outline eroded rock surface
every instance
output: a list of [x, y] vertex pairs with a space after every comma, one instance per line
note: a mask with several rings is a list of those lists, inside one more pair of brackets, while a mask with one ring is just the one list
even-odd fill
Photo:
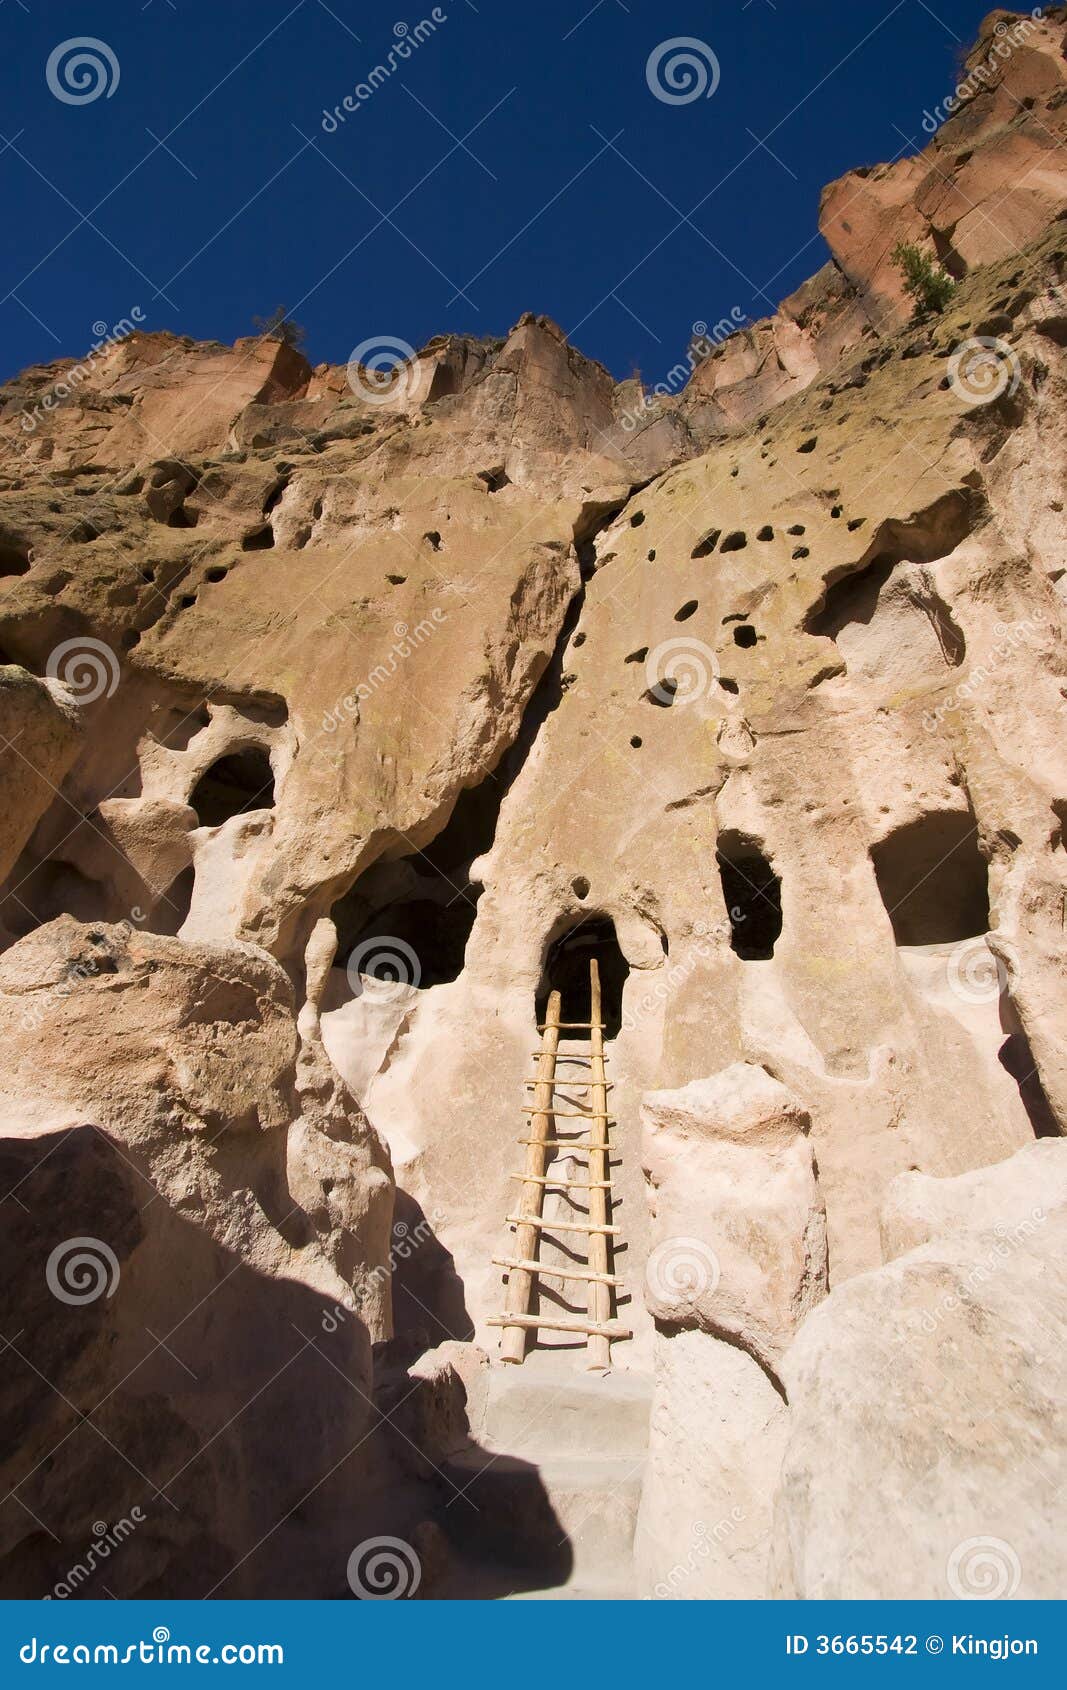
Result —
[[[833, 260], [767, 320], [698, 348], [684, 392], [649, 396], [583, 357], [548, 319], [528, 314], [500, 341], [441, 335], [384, 386], [267, 337], [224, 346], [135, 330], [78, 373], [69, 361], [24, 372], [0, 394], [0, 798], [0, 1074], [12, 1262], [3, 1334], [22, 1351], [4, 1384], [13, 1448], [0, 1530], [17, 1593], [41, 1594], [73, 1564], [101, 1514], [146, 1485], [154, 1508], [142, 1558], [116, 1558], [116, 1594], [339, 1594], [360, 1519], [389, 1531], [397, 1455], [371, 1424], [372, 1343], [401, 1400], [425, 1352], [458, 1343], [495, 1357], [537, 1032], [554, 988], [579, 1022], [590, 955], [602, 970], [611, 1106], [615, 1296], [632, 1492], [641, 1479], [633, 1403], [654, 1405], [636, 1548], [645, 1594], [760, 1593], [780, 1451], [792, 1439], [778, 1501], [778, 1587], [854, 1594], [844, 1560], [865, 1516], [849, 1509], [846, 1474], [913, 1459], [890, 1417], [885, 1451], [862, 1423], [835, 1474], [820, 1414], [876, 1379], [918, 1402], [938, 1343], [912, 1331], [933, 1287], [956, 1298], [989, 1229], [984, 1179], [1053, 1155], [1067, 1119], [1063, 944], [1067, 771], [1062, 750], [1067, 266], [1062, 138], [1067, 12], [1033, 21], [993, 12], [966, 67], [969, 95], [919, 155], [858, 172], [827, 189], [821, 217]], [[1012, 1543], [1036, 1594], [1058, 1456], [1036, 1449], [1043, 1339], [1023, 1311], [1039, 1258], [1049, 1330], [1060, 1320], [1052, 1218], [989, 1289], [989, 1421], [1002, 1435], [989, 1469], [962, 1449], [944, 1480], [946, 1530], [981, 1535], [967, 1508], [979, 1470], [1000, 1500], [986, 1529]], [[84, 1235], [107, 1245], [121, 1270], [113, 1296], [66, 1305], [46, 1285], [51, 1253]], [[911, 320], [889, 255], [900, 239], [939, 255], [960, 283], [944, 314]], [[645, 1292], [656, 1253], [679, 1236], [716, 1255], [719, 1277], [694, 1300]], [[565, 1240], [533, 1312], [586, 1316]], [[959, 1411], [975, 1333], [965, 1329], [959, 1380], [922, 1404], [931, 1447]], [[439, 1560], [433, 1502], [420, 1489], [399, 1512]], [[565, 1467], [552, 1494], [578, 1519], [597, 1490]], [[950, 1550], [938, 1534], [914, 1575], [928, 1595]], [[576, 1094], [589, 1046], [570, 1028], [561, 1047]], [[1012, 1452], [1026, 1452], [1033, 1491], [1000, 1482]], [[953, 1222], [942, 1194], [969, 1180], [967, 1225]], [[895, 1532], [909, 1542], [922, 1510], [902, 1493]], [[550, 1198], [552, 1219], [582, 1216], [572, 1190]], [[1004, 1409], [1016, 1343], [1026, 1389]], [[530, 1501], [528, 1462], [507, 1506]], [[555, 1171], [581, 1179], [573, 1150]]]
[[1059, 1406], [1065, 1386], [1067, 1161], [1063, 1144], [1043, 1143], [1022, 1151], [1003, 1165], [942, 1182], [912, 1174], [895, 1182], [888, 1201], [887, 1230], [905, 1252], [836, 1290], [803, 1326], [784, 1364], [791, 1408], [789, 1437], [776, 1498], [773, 1595], [852, 1598], [1055, 1597], [1063, 1585], [1064, 1557], [1056, 1529], [1056, 1499], [1067, 1465]]

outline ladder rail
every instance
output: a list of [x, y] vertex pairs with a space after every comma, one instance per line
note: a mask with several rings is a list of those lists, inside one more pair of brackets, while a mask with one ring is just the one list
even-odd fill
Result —
[[[556, 1058], [560, 1035], [561, 995], [557, 990], [549, 998], [541, 1053], [538, 1060], [538, 1086], [533, 1102], [542, 1108], [531, 1115], [530, 1140], [526, 1148], [526, 1172], [536, 1176], [545, 1175], [548, 1163], [547, 1140], [550, 1128], [550, 1107], [553, 1099]], [[527, 1270], [517, 1270], [509, 1276], [505, 1306], [506, 1314], [518, 1317], [504, 1328], [501, 1344], [502, 1361], [520, 1366], [525, 1357], [528, 1329], [519, 1317], [528, 1316], [536, 1276]], [[524, 1218], [516, 1233], [516, 1254], [525, 1259], [532, 1259], [538, 1251], [539, 1228], [545, 1187], [532, 1181], [522, 1187], [519, 1206]]]
[[588, 1172], [590, 1181], [598, 1182], [588, 1197], [589, 1220], [588, 1262], [599, 1277], [589, 1282], [587, 1307], [591, 1327], [587, 1343], [587, 1365], [590, 1370], [605, 1371], [610, 1367], [610, 1337], [605, 1329], [611, 1315], [611, 1287], [605, 1282], [610, 1270], [608, 1236], [617, 1235], [620, 1229], [609, 1225], [609, 1193], [600, 1184], [608, 1178], [607, 1090], [601, 1006], [601, 989], [598, 963], [595, 957], [590, 959], [591, 1024], [590, 1037], [590, 1104], [595, 1112], [590, 1128], [591, 1148], [588, 1154]]

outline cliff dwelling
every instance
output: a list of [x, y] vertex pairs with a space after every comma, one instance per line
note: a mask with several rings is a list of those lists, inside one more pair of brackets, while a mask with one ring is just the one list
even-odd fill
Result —
[[[526, 312], [505, 334], [442, 332], [381, 370], [371, 356], [311, 363], [285, 314], [229, 345], [150, 322], [107, 345], [62, 404], [44, 404], [71, 360], [30, 366], [0, 393], [0, 1068], [5, 1376], [0, 1594], [41, 1598], [97, 1529], [146, 1512], [105, 1573], [118, 1599], [365, 1599], [360, 1550], [399, 1542], [398, 1592], [433, 1599], [959, 1599], [963, 1545], [1007, 1543], [1007, 1595], [1061, 1595], [1067, 1085], [1063, 415], [1067, 409], [1067, 9], [1050, 7], [972, 100], [887, 165], [862, 165], [825, 189], [818, 217], [827, 262], [768, 315], [695, 336], [680, 385], [616, 377], [547, 316]], [[995, 12], [966, 62], [984, 63], [1003, 35]]]

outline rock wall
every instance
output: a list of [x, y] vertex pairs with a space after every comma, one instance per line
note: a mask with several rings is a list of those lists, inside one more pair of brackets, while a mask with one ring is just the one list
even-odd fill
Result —
[[[826, 191], [821, 219], [834, 259], [771, 320], [733, 336], [700, 363], [681, 398], [647, 403], [531, 315], [498, 342], [441, 336], [383, 386], [264, 338], [227, 347], [135, 331], [89, 365], [51, 364], [7, 384], [0, 409], [0, 700], [4, 707], [0, 1089], [16, 1257], [6, 1282], [33, 1313], [5, 1391], [14, 1436], [3, 1554], [30, 1595], [91, 1539], [103, 1483], [152, 1498], [152, 1555], [125, 1559], [123, 1594], [322, 1594], [340, 1589], [355, 1521], [381, 1507], [385, 1459], [369, 1413], [372, 1343], [408, 1357], [461, 1340], [494, 1352], [522, 1113], [544, 997], [583, 934], [610, 979], [619, 1314], [634, 1331], [614, 1366], [656, 1375], [637, 1557], [647, 1589], [671, 1594], [760, 1594], [766, 1581], [779, 1460], [774, 1589], [851, 1595], [848, 1474], [826, 1478], [825, 1405], [864, 1369], [871, 1309], [908, 1300], [911, 1269], [882, 1261], [881, 1215], [909, 1175], [955, 1187], [977, 1170], [1050, 1153], [1067, 1120], [1067, 1045], [1062, 1011], [1067, 775], [1062, 754], [1067, 261], [1060, 166], [1067, 13], [1057, 7], [1029, 29], [994, 12], [969, 63], [994, 66], [919, 157], [855, 174]], [[900, 238], [928, 243], [961, 281], [943, 316], [910, 322], [886, 256]], [[88, 1237], [116, 1285], [85, 1309], [41, 1290], [54, 1252]], [[655, 1272], [679, 1239], [718, 1263], [714, 1295], [679, 1302]], [[931, 1595], [942, 1544], [915, 1584]]]

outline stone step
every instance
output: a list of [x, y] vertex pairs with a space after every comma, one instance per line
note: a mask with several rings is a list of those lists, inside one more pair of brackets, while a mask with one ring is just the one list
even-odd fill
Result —
[[442, 1469], [447, 1482], [463, 1491], [467, 1500], [445, 1499], [439, 1521], [458, 1553], [475, 1560], [496, 1555], [529, 1569], [535, 1567], [547, 1583], [605, 1589], [627, 1582], [631, 1576], [633, 1537], [644, 1469], [643, 1457], [555, 1455], [540, 1464], [473, 1446], [449, 1458]]
[[652, 1382], [647, 1375], [614, 1371], [603, 1375], [585, 1372], [570, 1354], [559, 1361], [548, 1356], [530, 1357], [521, 1368], [494, 1368], [490, 1374], [487, 1405], [478, 1440], [494, 1449], [535, 1462], [576, 1454], [603, 1455], [636, 1459], [642, 1457], [647, 1447]]

